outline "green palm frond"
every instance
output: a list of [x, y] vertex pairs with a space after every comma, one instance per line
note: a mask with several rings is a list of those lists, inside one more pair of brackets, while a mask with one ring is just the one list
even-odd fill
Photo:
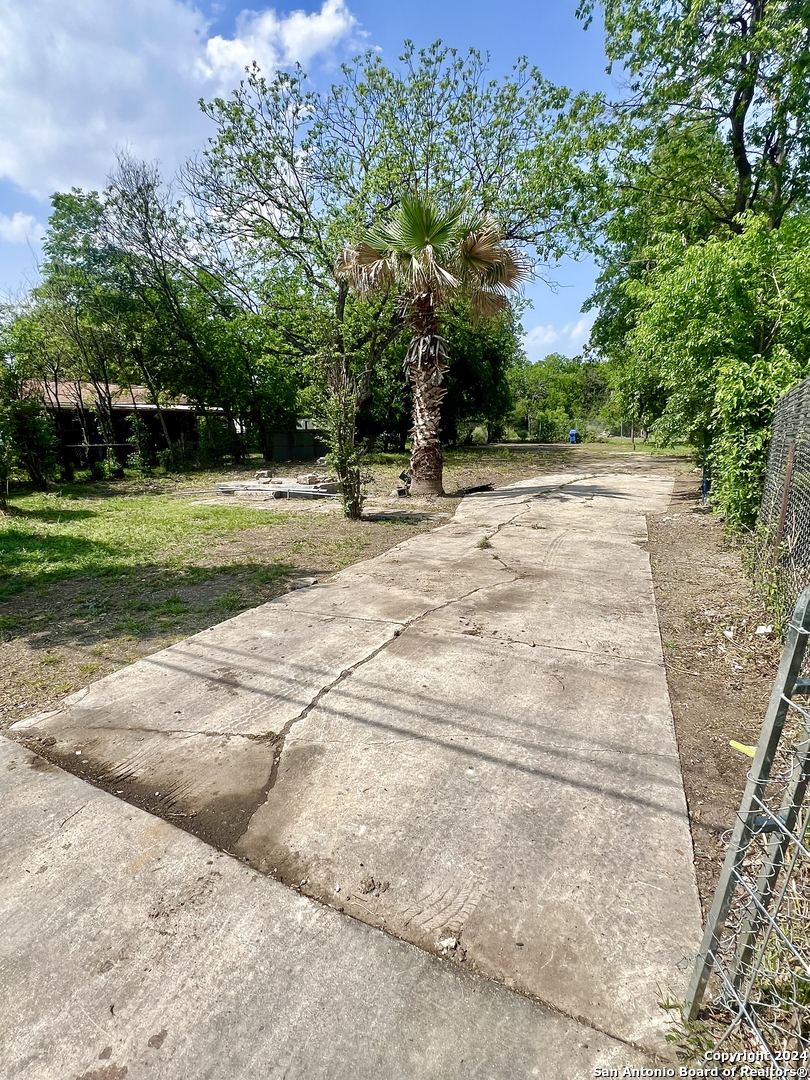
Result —
[[395, 247], [416, 256], [429, 246], [441, 258], [454, 249], [459, 241], [467, 208], [465, 203], [459, 202], [442, 211], [433, 199], [406, 198], [402, 200], [398, 213], [389, 229]]
[[402, 200], [396, 214], [388, 223], [366, 231], [355, 246], [346, 250], [337, 261], [336, 269], [358, 293], [364, 294], [382, 288], [400, 287], [404, 299], [430, 294], [438, 306], [462, 291], [471, 296], [475, 310], [484, 315], [497, 313], [507, 305], [508, 298], [531, 273], [530, 264], [510, 245], [504, 242], [497, 222], [487, 215], [474, 212], [466, 201], [459, 200], [444, 208], [431, 198], [408, 197]]

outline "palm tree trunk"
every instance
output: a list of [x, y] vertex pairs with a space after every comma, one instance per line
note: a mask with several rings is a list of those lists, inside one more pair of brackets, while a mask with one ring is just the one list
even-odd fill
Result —
[[411, 494], [443, 494], [442, 472], [443, 458], [440, 437], [440, 406], [446, 391], [441, 385], [447, 367], [445, 344], [439, 333], [439, 321], [436, 315], [432, 295], [417, 298], [407, 318], [414, 333], [405, 359], [406, 372], [413, 391], [413, 418], [411, 460]]

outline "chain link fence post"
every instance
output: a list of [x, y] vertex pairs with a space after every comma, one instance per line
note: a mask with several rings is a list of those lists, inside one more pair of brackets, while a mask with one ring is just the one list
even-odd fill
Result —
[[[807, 789], [810, 763], [810, 713], [799, 709], [805, 721], [790, 781], [786, 788], [779, 815], [769, 814], [766, 790], [789, 710], [798, 708], [791, 699], [798, 690], [806, 694], [810, 689], [799, 677], [810, 633], [810, 590], [808, 586], [796, 604], [786, 637], [785, 646], [748, 780], [708, 919], [683, 1011], [686, 1020], [694, 1020], [698, 1014], [712, 970], [717, 970], [726, 989], [734, 992], [748, 973], [753, 980], [750, 963], [763, 917], [767, 911], [791, 836], [796, 839], [794, 830]], [[748, 898], [734, 959], [730, 965], [723, 964], [719, 948], [730, 907], [741, 884], [747, 889], [741, 870], [754, 834], [764, 829], [780, 833], [772, 839], [753, 897]], [[750, 984], [744, 998], [735, 993], [736, 1003], [745, 1010], [750, 994]]]

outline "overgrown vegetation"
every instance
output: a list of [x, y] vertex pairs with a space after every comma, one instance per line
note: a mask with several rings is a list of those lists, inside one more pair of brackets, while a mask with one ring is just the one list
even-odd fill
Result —
[[[669, 5], [656, 0], [607, 0], [604, 6], [607, 56], [627, 73], [628, 95], [608, 104], [591, 132], [595, 202], [602, 198], [590, 239], [602, 272], [589, 305], [598, 312], [590, 344], [611, 362], [612, 382], [625, 414], [633, 415], [661, 441], [686, 440], [712, 456], [714, 482], [712, 499], [734, 529], [752, 525], [756, 514], [773, 406], [778, 395], [809, 372], [804, 333], [810, 312], [806, 265], [810, 179], [810, 82], [808, 64], [809, 12], [799, 0], [712, 0], [697, 6]], [[589, 20], [596, 5], [583, 0], [578, 14]]]
[[520, 437], [541, 442], [567, 441], [570, 429], [575, 428], [587, 439], [591, 428], [617, 428], [622, 417], [616, 410], [617, 401], [611, 402], [608, 366], [593, 359], [569, 358], [557, 353], [553, 353], [533, 365], [524, 360], [511, 368], [508, 378], [512, 392], [513, 404], [510, 419], [513, 429]]
[[[354, 296], [336, 267], [336, 257], [362, 237], [373, 236], [411, 200], [430, 200], [443, 214], [461, 198], [478, 221], [496, 222], [501, 242], [546, 268], [564, 254], [593, 253], [601, 272], [590, 306], [597, 316], [584, 361], [555, 356], [530, 366], [521, 354], [518, 302], [485, 331], [475, 325], [469, 305], [455, 302], [444, 313], [447, 360], [439, 433], [442, 442], [470, 441], [478, 426], [487, 438], [561, 439], [567, 428], [613, 430], [622, 420], [662, 444], [687, 441], [714, 462], [714, 501], [734, 529], [754, 520], [774, 398], [809, 371], [805, 334], [810, 304], [804, 254], [810, 234], [809, 13], [800, 0], [711, 0], [694, 8], [647, 0], [606, 0], [604, 18], [607, 56], [626, 73], [626, 92], [612, 101], [555, 87], [524, 59], [504, 78], [489, 79], [484, 57], [435, 44], [421, 51], [408, 42], [396, 68], [369, 52], [347, 65], [328, 92], [315, 92], [302, 71], [263, 73], [254, 65], [231, 97], [202, 104], [213, 134], [205, 149], [168, 185], [153, 166], [121, 154], [104, 192], [57, 192], [44, 246], [41, 280], [25, 299], [4, 309], [0, 481], [22, 472], [41, 487], [87, 465], [96, 478], [120, 476], [124, 468], [240, 463], [254, 449], [272, 458], [276, 433], [313, 414], [313, 374], [326, 332], [356, 393], [356, 449], [405, 449], [411, 428], [411, 387], [403, 370], [410, 315], [392, 281], [368, 298]], [[134, 387], [153, 408], [123, 437], [114, 414]], [[189, 405], [196, 422], [180, 432], [168, 416], [178, 400]], [[76, 406], [67, 417], [56, 400], [67, 386], [76, 389]], [[588, 24], [596, 5], [582, 0], [577, 15]], [[31, 401], [44, 396], [51, 404], [47, 417]]]

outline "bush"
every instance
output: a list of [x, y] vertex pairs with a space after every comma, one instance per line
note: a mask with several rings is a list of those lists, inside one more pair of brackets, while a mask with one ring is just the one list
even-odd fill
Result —
[[43, 490], [47, 488], [49, 478], [54, 474], [56, 467], [56, 434], [53, 422], [38, 400], [11, 399], [0, 406], [0, 443], [3, 447], [5, 483], [15, 468], [24, 471], [35, 486]]
[[543, 411], [538, 414], [536, 425], [536, 441], [549, 443], [567, 441], [571, 423], [570, 419], [565, 411], [561, 408]]
[[136, 475], [143, 476], [150, 474], [156, 462], [157, 458], [151, 435], [147, 427], [137, 414], [133, 414], [128, 420], [130, 431], [130, 439], [135, 448], [133, 452], [127, 457], [126, 467]]
[[713, 467], [712, 499], [732, 529], [750, 528], [756, 519], [775, 403], [782, 394], [806, 376], [810, 367], [810, 265], [806, 257], [810, 239], [810, 217], [797, 215], [773, 231], [759, 218], [747, 217], [743, 233], [684, 248], [678, 237], [668, 239], [650, 252], [650, 269], [625, 287], [637, 306], [634, 326], [627, 336], [628, 351], [617, 379], [617, 392], [632, 415], [644, 415], [644, 402], [655, 402], [656, 417], [652, 426], [659, 447], [681, 442], [709, 448]]

